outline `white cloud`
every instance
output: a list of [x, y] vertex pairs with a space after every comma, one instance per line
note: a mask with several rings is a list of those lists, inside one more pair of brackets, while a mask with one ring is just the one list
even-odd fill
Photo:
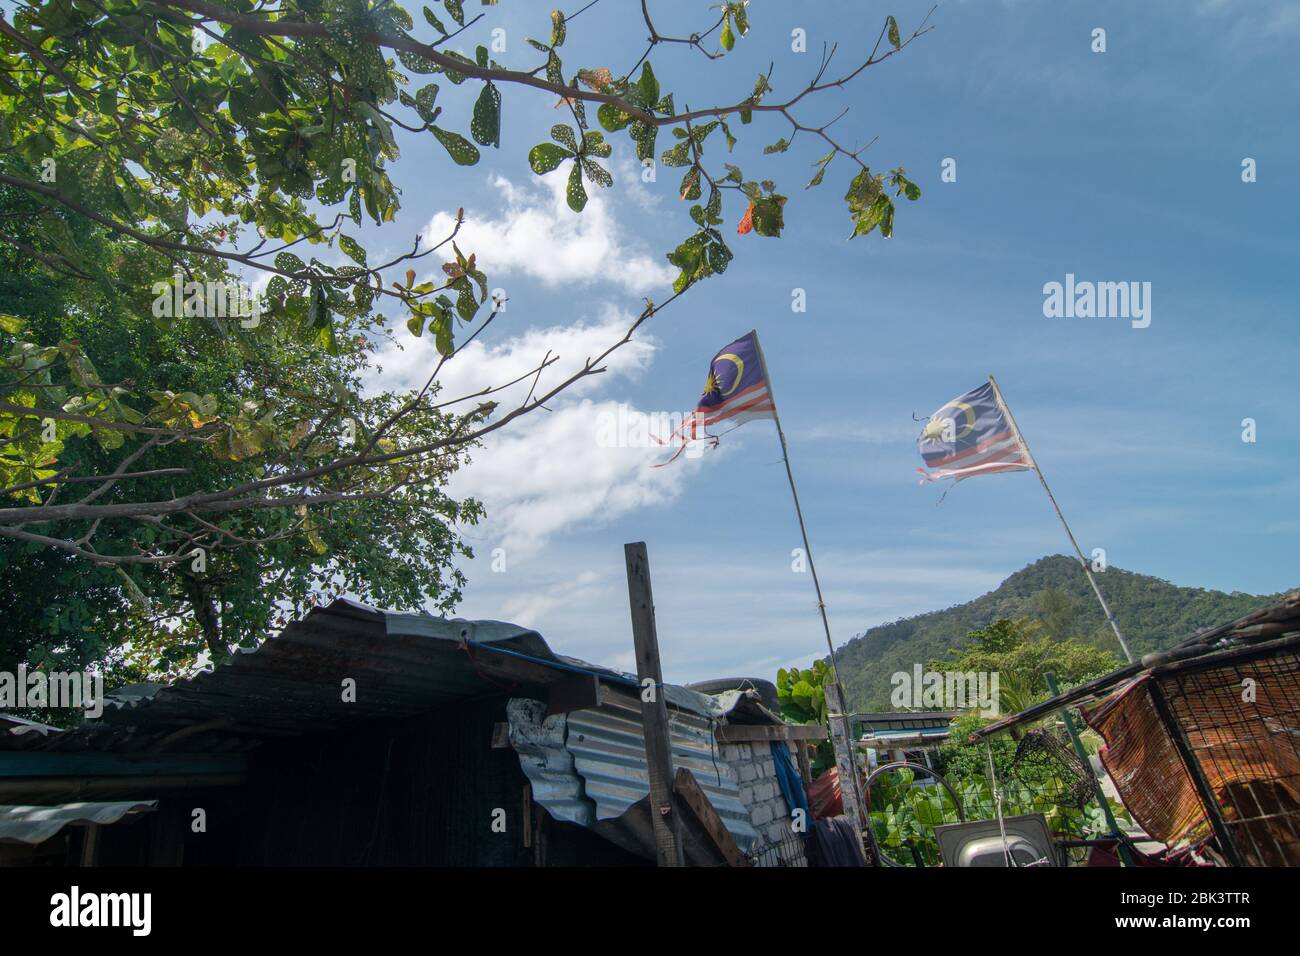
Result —
[[[599, 307], [599, 317], [594, 321], [584, 318], [571, 325], [527, 329], [510, 338], [493, 341], [492, 336], [504, 328], [496, 323], [468, 345], [440, 371], [441, 392], [438, 400], [443, 402], [510, 381], [539, 366], [549, 353], [560, 360], [541, 373], [534, 393], [542, 394], [581, 367], [587, 359], [595, 359], [621, 338], [635, 318], [630, 314], [609, 305]], [[430, 337], [413, 338], [399, 329], [395, 342], [381, 351], [376, 359], [383, 372], [373, 372], [367, 385], [397, 390], [420, 388], [436, 365], [438, 357]], [[647, 368], [657, 345], [652, 337], [642, 333], [615, 351], [602, 363], [609, 371], [577, 381], [564, 395], [571, 397], [582, 395], [602, 387], [611, 379], [634, 378]], [[533, 386], [532, 379], [490, 397], [505, 407], [523, 400]]]
[[[550, 537], [572, 528], [597, 526], [637, 509], [660, 505], [676, 495], [697, 463], [684, 458], [661, 470], [650, 466], [669, 457], [670, 449], [648, 441], [633, 447], [616, 447], [608, 439], [608, 423], [638, 413], [619, 402], [617, 389], [644, 373], [654, 358], [656, 340], [642, 333], [599, 362], [607, 371], [580, 379], [552, 400], [487, 437], [452, 481], [448, 492], [458, 497], [473, 496], [486, 505], [488, 520], [470, 533], [481, 549], [506, 548], [508, 561], [536, 552]], [[669, 284], [676, 272], [630, 238], [615, 220], [608, 193], [593, 192], [582, 215], [571, 212], [565, 201], [565, 177], [557, 173], [520, 186], [498, 175], [489, 182], [502, 202], [497, 217], [470, 208], [456, 241], [465, 254], [473, 253], [491, 283], [520, 273], [553, 287], [604, 282], [636, 294]], [[456, 410], [467, 410], [483, 399], [498, 402], [498, 416], [546, 393], [621, 339], [636, 316], [606, 303], [570, 324], [528, 329], [505, 339], [496, 338], [508, 320], [504, 314], [479, 338], [467, 344], [439, 374], [439, 402], [468, 397]], [[399, 333], [378, 355], [364, 387], [397, 391], [421, 388], [439, 359], [428, 337], [416, 339]], [[444, 237], [452, 230], [453, 218], [440, 212], [430, 221], [425, 234]], [[644, 209], [655, 200], [638, 182], [626, 190], [629, 202]], [[521, 381], [487, 397], [477, 394], [517, 379]], [[531, 374], [549, 355], [558, 360], [535, 377]], [[543, 610], [542, 604], [520, 609], [527, 618]]]
[[[661, 255], [654, 254], [632, 240], [616, 222], [607, 195], [594, 187], [584, 211], [579, 215], [568, 208], [565, 197], [566, 177], [559, 170], [521, 187], [498, 174], [489, 183], [500, 195], [505, 207], [499, 218], [490, 218], [479, 210], [467, 209], [467, 219], [456, 238], [461, 250], [477, 255], [477, 262], [495, 283], [497, 277], [521, 273], [551, 286], [603, 281], [613, 283], [636, 295], [669, 285], [676, 274]], [[424, 234], [431, 236], [447, 236], [453, 230], [454, 218], [441, 211], [432, 218]], [[644, 205], [641, 191], [629, 193], [638, 205]]]
[[473, 452], [473, 461], [453, 478], [450, 490], [453, 495], [472, 495], [486, 504], [491, 538], [510, 555], [535, 552], [553, 535], [569, 529], [596, 527], [629, 512], [663, 504], [677, 495], [694, 463], [683, 457], [665, 469], [651, 466], [669, 456], [663, 447], [604, 447], [598, 441], [603, 416], [612, 421], [620, 412], [618, 401], [585, 399], [528, 415], [488, 438], [483, 449]]
[[[608, 394], [642, 373], [652, 362], [657, 343], [651, 337], [636, 337], [605, 360], [606, 372], [579, 380], [551, 401], [485, 437], [483, 447], [471, 451], [471, 462], [454, 476], [448, 490], [455, 497], [475, 496], [486, 505], [488, 520], [472, 532], [480, 547], [505, 547], [508, 561], [536, 552], [550, 537], [572, 528], [598, 526], [634, 510], [661, 505], [677, 495], [698, 463], [684, 455], [667, 468], [650, 467], [668, 457], [671, 450], [648, 440], [637, 447], [618, 447], [609, 439], [617, 423], [639, 413]], [[534, 389], [532, 376], [490, 397], [499, 402], [498, 416], [522, 404], [531, 392], [539, 397], [621, 338], [634, 317], [607, 307], [598, 321], [530, 330], [493, 344], [472, 341], [441, 373], [439, 402], [471, 394], [525, 375], [550, 353], [560, 359], [542, 373]], [[420, 387], [437, 360], [431, 342], [406, 338], [381, 352], [377, 363], [383, 368], [370, 376], [367, 388], [407, 389]]]
[[587, 606], [606, 596], [608, 584], [597, 571], [585, 570], [573, 577], [551, 582], [527, 592], [507, 596], [501, 601], [499, 613], [502, 619], [508, 621], [537, 621], [547, 617], [557, 610], [575, 607]]

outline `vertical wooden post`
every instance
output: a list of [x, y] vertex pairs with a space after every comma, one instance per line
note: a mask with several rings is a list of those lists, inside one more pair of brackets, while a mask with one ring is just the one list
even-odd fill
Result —
[[806, 791], [810, 789], [813, 781], [808, 750], [810, 745], [808, 741], [796, 740], [791, 742], [798, 764], [799, 769]]
[[93, 867], [98, 865], [98, 858], [101, 826], [95, 823], [88, 823], [85, 827], [84, 838], [80, 860], [80, 867]]
[[[680, 821], [673, 807], [673, 773], [670, 732], [662, 675], [646, 546], [644, 542], [625, 543], [625, 554], [633, 635], [638, 678], [642, 686], [641, 714], [650, 788], [650, 805], [659, 866], [684, 866]], [[652, 682], [653, 694], [651, 701], [645, 700], [646, 680]]]

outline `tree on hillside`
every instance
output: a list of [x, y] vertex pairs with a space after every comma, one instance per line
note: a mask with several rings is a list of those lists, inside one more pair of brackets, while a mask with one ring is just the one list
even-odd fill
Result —
[[1069, 594], [1057, 587], [1047, 587], [1038, 594], [1038, 614], [1048, 632], [1059, 639], [1075, 638], [1078, 634], [1079, 603]]
[[967, 645], [949, 652], [954, 658], [930, 661], [931, 670], [994, 673], [999, 675], [999, 709], [1004, 714], [1016, 713], [1049, 696], [1044, 676], [1051, 671], [1061, 687], [1069, 687], [1106, 673], [1121, 665], [1119, 659], [1112, 653], [1072, 639], [1058, 639], [1048, 634], [1042, 622], [1022, 619], [1001, 619], [970, 633]]
[[[1044, 813], [1053, 832], [1077, 837], [1105, 832], [1108, 826], [1099, 806], [1091, 799], [1091, 786], [1043, 748], [1023, 750], [1024, 745], [1044, 739], [1027, 733], [1028, 725], [972, 743], [969, 735], [993, 719], [969, 712], [954, 722], [948, 738], [936, 753], [936, 766], [959, 792], [969, 814], [993, 815], [993, 792], [987, 769], [990, 761], [1005, 797], [1004, 814]], [[950, 652], [951, 658], [929, 662], [929, 668], [946, 671], [980, 671], [999, 674], [999, 708], [1003, 717], [1018, 712], [1050, 696], [1043, 675], [1052, 671], [1061, 690], [1098, 677], [1122, 665], [1116, 655], [1073, 638], [1058, 639], [1050, 634], [1041, 620], [1003, 618], [969, 633], [966, 645]], [[1070, 745], [1062, 732], [1048, 728], [1044, 731], [1060, 751], [1069, 753]], [[1100, 741], [1091, 731], [1083, 730], [1084, 746], [1094, 748]], [[1119, 820], [1129, 818], [1121, 804], [1110, 801], [1111, 810]], [[1086, 805], [1079, 807], [1074, 802], [1081, 787], [1089, 795]]]
[[[815, 143], [814, 188], [832, 168], [848, 168], [846, 206], [853, 236], [892, 232], [896, 198], [920, 195], [901, 168], [877, 173], [825, 123], [814, 125], [805, 112], [821, 94], [847, 86], [926, 32], [924, 21], [907, 35], [887, 16], [870, 51], [840, 71], [828, 46], [811, 78], [781, 95], [771, 68], [734, 96], [719, 92], [733, 77], [702, 89], [668, 90], [660, 54], [677, 47], [719, 63], [751, 30], [746, 2], [726, 2], [692, 30], [667, 29], [643, 5], [632, 29], [647, 31], [645, 54], [624, 71], [574, 49], [587, 7], [546, 17], [543, 38], [512, 46], [513, 65], [502, 65], [487, 11], [468, 18], [459, 0], [421, 9], [421, 23], [391, 0], [43, 0], [0, 15], [0, 250], [10, 281], [0, 312], [0, 526], [2, 573], [30, 588], [20, 618], [33, 623], [22, 656], [62, 647], [94, 617], [102, 648], [205, 645], [214, 653], [253, 640], [281, 609], [345, 588], [405, 605], [418, 603], [421, 589], [453, 604], [458, 581], [447, 568], [458, 545], [453, 526], [478, 514], [474, 502], [451, 503], [436, 491], [479, 439], [531, 412], [603, 364], [640, 326], [699, 281], [724, 272], [733, 256], [722, 229], [773, 237], [782, 233], [787, 196], [726, 160], [747, 125], [777, 125], [765, 155]], [[403, 136], [432, 136], [454, 165], [476, 164], [525, 97], [565, 116], [526, 156], [538, 176], [564, 171], [570, 208], [582, 211], [590, 186], [609, 186], [610, 136], [626, 136], [640, 161], [678, 169], [689, 234], [666, 255], [679, 272], [671, 298], [645, 304], [622, 338], [560, 380], [506, 409], [493, 401], [511, 382], [493, 382], [468, 395], [441, 395], [439, 373], [501, 315], [473, 249], [460, 249], [461, 210], [446, 235], [417, 237], [408, 251], [380, 260], [347, 230], [394, 220], [400, 200], [389, 174]], [[439, 355], [423, 388], [409, 395], [364, 398], [356, 384], [378, 335], [430, 336]], [[83, 590], [95, 607], [56, 599], [58, 583]], [[127, 613], [140, 625], [112, 635], [102, 628]], [[535, 382], [559, 357], [547, 354], [521, 380]], [[265, 294], [249, 303], [243, 284], [267, 279]], [[385, 563], [396, 549], [412, 560]]]

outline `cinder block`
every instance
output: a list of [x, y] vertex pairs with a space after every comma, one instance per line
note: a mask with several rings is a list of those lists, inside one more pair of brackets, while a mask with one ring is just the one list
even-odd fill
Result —
[[751, 815], [751, 824], [756, 827], [761, 827], [771, 822], [773, 818], [772, 810], [768, 806], [760, 805], [753, 809]]
[[760, 782], [755, 785], [754, 790], [755, 800], [759, 802], [771, 801], [774, 797], [776, 788], [774, 784], [770, 782]]

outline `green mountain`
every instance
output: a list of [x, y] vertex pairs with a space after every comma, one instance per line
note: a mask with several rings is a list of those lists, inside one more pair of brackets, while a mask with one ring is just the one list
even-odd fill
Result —
[[[1076, 559], [1061, 555], [1049, 555], [1012, 574], [997, 589], [966, 603], [870, 628], [837, 650], [838, 663], [851, 708], [866, 710], [890, 710], [890, 674], [911, 670], [915, 664], [950, 657], [950, 650], [964, 645], [968, 633], [1001, 618], [1026, 617], [1043, 621], [1048, 634], [1058, 638], [1073, 638], [1112, 651], [1122, 663], [1122, 654]], [[1171, 646], [1201, 628], [1230, 621], [1277, 600], [1279, 595], [1255, 595], [1177, 586], [1155, 577], [1111, 567], [1098, 576], [1098, 582], [1136, 657]]]

